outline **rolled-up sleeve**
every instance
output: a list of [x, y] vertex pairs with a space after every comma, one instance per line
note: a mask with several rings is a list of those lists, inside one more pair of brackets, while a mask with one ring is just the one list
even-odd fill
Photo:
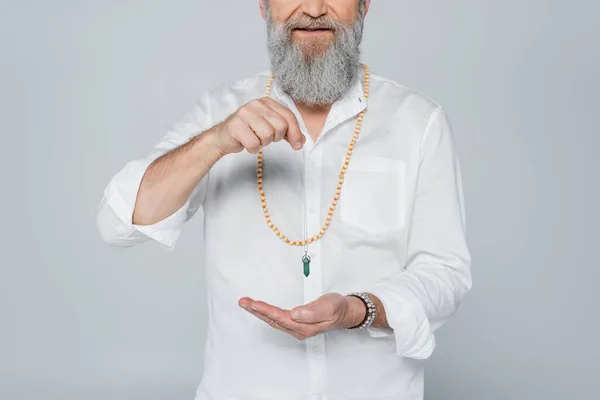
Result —
[[406, 264], [400, 272], [389, 278], [376, 282], [365, 290], [381, 299], [390, 329], [373, 328], [368, 330], [372, 337], [395, 336], [396, 353], [400, 356], [418, 359], [429, 358], [435, 347], [434, 332], [452, 316], [471, 288], [472, 282], [470, 265], [471, 258], [466, 239], [466, 220], [460, 166], [449, 121], [443, 109], [438, 106], [430, 116], [422, 136], [416, 192], [408, 235]]
[[102, 239], [107, 243], [116, 247], [128, 247], [152, 240], [157, 241], [164, 249], [173, 250], [181, 232], [182, 225], [194, 216], [203, 204], [207, 193], [209, 174], [205, 175], [182, 206], [171, 215], [151, 225], [141, 225], [133, 224], [133, 215], [138, 193], [144, 174], [152, 162], [164, 154], [182, 145], [211, 127], [212, 121], [210, 116], [209, 97], [208, 93], [198, 99], [193, 109], [177, 123], [173, 125], [166, 135], [152, 150], [148, 156], [128, 162], [124, 167], [113, 176], [106, 187], [96, 213], [97, 226]]

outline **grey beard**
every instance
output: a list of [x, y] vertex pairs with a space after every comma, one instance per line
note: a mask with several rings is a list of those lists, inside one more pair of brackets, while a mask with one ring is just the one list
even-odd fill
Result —
[[268, 6], [266, 7], [267, 23], [268, 50], [273, 73], [279, 85], [293, 100], [309, 105], [330, 105], [345, 94], [361, 75], [360, 52], [364, 15], [363, 1], [356, 20], [349, 26], [337, 21], [328, 19], [323, 21], [313, 20], [305, 22], [323, 25], [333, 29], [335, 37], [327, 50], [315, 57], [304, 54], [302, 50], [294, 41], [292, 37], [292, 31], [295, 22], [288, 24], [280, 24], [272, 20]]

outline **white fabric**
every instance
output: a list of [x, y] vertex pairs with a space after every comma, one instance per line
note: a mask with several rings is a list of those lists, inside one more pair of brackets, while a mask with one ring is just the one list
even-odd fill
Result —
[[[302, 272], [302, 248], [285, 244], [266, 226], [256, 184], [256, 155], [243, 152], [222, 157], [199, 184], [185, 205], [171, 216], [151, 226], [132, 226], [132, 214], [139, 184], [150, 161], [220, 122], [246, 102], [263, 95], [268, 78], [266, 70], [252, 77], [222, 85], [202, 95], [190, 114], [170, 131], [146, 158], [128, 162], [109, 182], [96, 217], [102, 238], [111, 245], [125, 247], [153, 240], [173, 250], [183, 224], [201, 209], [205, 215], [205, 254], [197, 263], [205, 268], [209, 313], [203, 375], [195, 400], [325, 400], [415, 400], [423, 398], [423, 362], [435, 348], [434, 332], [453, 314], [471, 287], [470, 257], [465, 234], [466, 226], [460, 169], [449, 121], [441, 106], [419, 92], [371, 73], [369, 105], [363, 96], [362, 80], [333, 105], [317, 142], [313, 142], [294, 103], [275, 83], [271, 97], [289, 107], [296, 114], [305, 137], [306, 166], [301, 154], [284, 141], [264, 147], [264, 191], [273, 222], [292, 240], [302, 240], [302, 168], [306, 176], [307, 216], [309, 236], [316, 234], [325, 220], [359, 112], [367, 107], [363, 124], [344, 183], [341, 198], [328, 231], [322, 239], [309, 246], [312, 273], [306, 279]], [[381, 298], [391, 329], [336, 330], [302, 341], [273, 328], [240, 308], [237, 301], [245, 295], [287, 309], [309, 302], [328, 292], [348, 293], [355, 291], [370, 292]]]

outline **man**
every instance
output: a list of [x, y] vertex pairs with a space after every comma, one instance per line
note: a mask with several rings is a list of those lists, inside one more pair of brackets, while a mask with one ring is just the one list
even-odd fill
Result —
[[201, 207], [205, 216], [205, 262], [209, 318], [203, 377], [197, 392], [196, 400], [423, 399], [423, 359], [429, 358], [435, 346], [434, 332], [453, 314], [471, 287], [470, 257], [465, 238], [465, 218], [460, 169], [449, 122], [440, 105], [420, 93], [373, 74], [361, 65], [359, 47], [370, 0], [261, 0], [260, 9], [267, 22], [271, 71], [216, 87], [201, 97], [190, 114], [173, 128], [146, 158], [129, 162], [111, 180], [98, 210], [98, 226], [104, 241], [116, 246], [130, 246], [153, 240], [172, 250], [182, 227]]

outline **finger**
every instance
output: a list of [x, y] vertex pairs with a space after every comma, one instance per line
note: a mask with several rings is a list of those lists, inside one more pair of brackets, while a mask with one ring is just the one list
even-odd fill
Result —
[[263, 118], [259, 115], [255, 115], [249, 122], [250, 129], [252, 130], [259, 139], [260, 143], [263, 147], [269, 145], [273, 141], [275, 134], [275, 129]]
[[251, 302], [250, 307], [252, 310], [260, 313], [272, 319], [277, 321], [281, 320], [284, 316], [285, 311], [282, 309], [262, 301], [255, 300]]
[[260, 141], [260, 145], [266, 146], [272, 142], [274, 135], [274, 128], [261, 116], [271, 109], [263, 103], [260, 99], [255, 99], [241, 107], [236, 113], [239, 117]]
[[315, 301], [295, 308], [290, 311], [290, 316], [293, 321], [305, 324], [313, 324], [325, 322], [330, 322], [334, 320], [335, 308], [331, 302], [315, 300]]
[[281, 331], [291, 335], [295, 337], [300, 340], [305, 339], [306, 337], [300, 334], [281, 325], [275, 321], [257, 312], [250, 310], [249, 312], [256, 317], [260, 319], [266, 323], [270, 326]]
[[288, 128], [286, 136], [286, 140], [291, 144], [293, 148], [297, 150], [301, 149], [306, 140], [305, 136], [302, 133], [297, 119], [293, 112], [288, 108], [282, 105], [276, 101], [270, 98], [265, 98], [264, 100], [266, 104], [280, 115], [286, 120], [288, 124]]
[[[269, 114], [274, 114], [274, 111], [261, 99], [255, 99], [250, 102], [241, 110], [243, 117], [247, 120], [250, 127], [255, 133], [258, 138], [260, 139], [262, 146], [266, 146], [276, 140], [277, 130], [276, 126], [271, 123], [268, 118], [264, 118]], [[281, 123], [275, 122], [281, 130]], [[287, 130], [287, 126], [283, 129]]]
[[294, 309], [290, 313], [292, 320], [299, 323], [310, 324], [321, 322], [323, 322], [323, 319], [319, 318], [317, 313], [313, 310], [309, 308], [303, 307], [298, 307]]
[[268, 108], [268, 110], [264, 112], [262, 116], [266, 121], [268, 123], [272, 126], [275, 132], [273, 142], [279, 142], [284, 138], [287, 133], [288, 129], [288, 124], [286, 120], [272, 109]]
[[300, 340], [307, 338], [300, 334], [281, 325], [275, 321], [269, 318], [264, 315], [249, 308], [247, 308], [246, 311], [268, 324], [270, 326], [281, 331], [291, 335], [295, 337]]
[[243, 308], [245, 309], [249, 308], [250, 305], [253, 301], [254, 300], [249, 297], [243, 297], [238, 300], [238, 305]]
[[297, 332], [297, 333], [307, 337], [317, 335], [319, 327], [313, 325], [303, 324], [293, 321], [290, 315], [290, 312], [268, 304], [261, 301], [255, 301], [251, 303], [250, 308], [268, 318], [273, 320], [280, 325], [290, 330]]
[[248, 126], [246, 121], [239, 116], [236, 116], [231, 119], [230, 124], [231, 128], [230, 128], [232, 137], [242, 145], [249, 153], [254, 154], [258, 153], [260, 149], [260, 140]]
[[237, 134], [238, 140], [246, 149], [250, 154], [256, 154], [259, 152], [261, 144], [260, 140], [255, 134], [248, 126], [239, 130]]
[[288, 121], [277, 112], [270, 107], [265, 99], [258, 99], [248, 103], [247, 107], [252, 113], [253, 117], [260, 116], [270, 125], [273, 127], [274, 132], [273, 142], [279, 142], [287, 134], [288, 126]]

